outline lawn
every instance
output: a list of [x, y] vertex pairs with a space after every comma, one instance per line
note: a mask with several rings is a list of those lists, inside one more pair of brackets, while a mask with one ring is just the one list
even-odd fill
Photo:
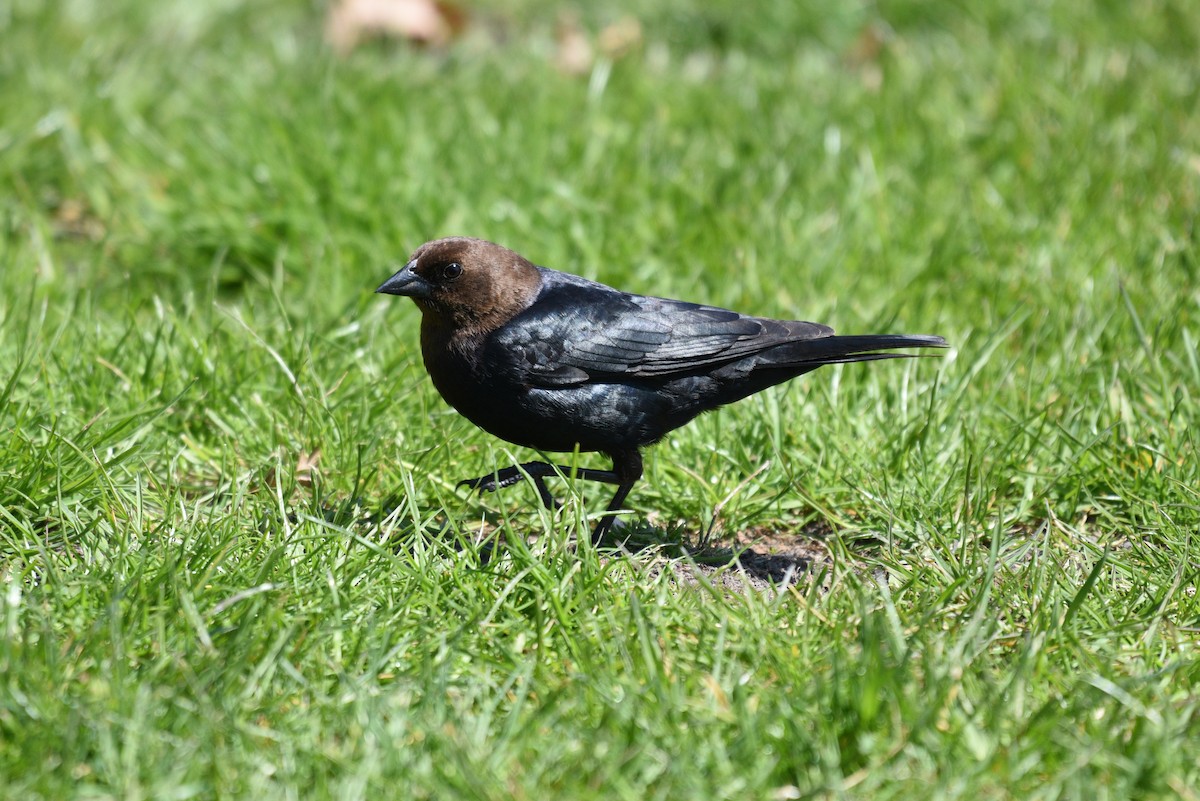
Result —
[[[4, 799], [685, 799], [1200, 798], [1200, 435], [1200, 17], [1188, 0], [813, 3], [770, 0], [553, 5], [520, 0], [468, 3], [465, 25], [448, 45], [376, 40], [341, 55], [325, 44], [325, 5], [316, 1], [16, 0], [0, 3], [0, 791]], [[647, 474], [629, 499], [628, 547], [591, 547], [585, 534], [610, 490], [557, 480], [566, 507], [548, 513], [527, 485], [478, 498], [454, 484], [534, 455], [478, 431], [441, 402], [420, 364], [416, 307], [372, 292], [422, 241], [454, 233], [494, 239], [541, 263], [634, 291], [831, 324], [843, 333], [938, 333], [954, 345], [947, 357], [827, 368], [699, 419], [647, 452]], [[580, 453], [565, 460], [604, 468], [604, 458]]]

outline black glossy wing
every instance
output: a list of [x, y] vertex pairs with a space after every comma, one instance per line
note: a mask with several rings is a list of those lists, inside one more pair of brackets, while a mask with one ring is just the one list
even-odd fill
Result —
[[832, 336], [832, 328], [814, 323], [770, 320], [745, 316], [728, 310], [693, 303], [628, 294], [571, 275], [544, 270], [544, 287], [536, 303], [497, 332], [494, 341], [534, 382], [548, 386], [565, 386], [614, 376], [660, 378], [689, 373], [749, 356], [783, 344]]

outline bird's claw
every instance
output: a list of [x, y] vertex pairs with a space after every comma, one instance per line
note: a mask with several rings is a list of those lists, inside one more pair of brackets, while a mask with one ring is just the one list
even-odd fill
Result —
[[465, 486], [480, 492], [494, 492], [502, 488], [516, 484], [523, 480], [525, 476], [515, 466], [502, 469], [494, 473], [458, 482], [457, 487]]

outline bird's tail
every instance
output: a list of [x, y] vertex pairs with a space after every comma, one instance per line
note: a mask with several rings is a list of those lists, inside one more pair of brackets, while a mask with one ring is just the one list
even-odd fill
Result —
[[889, 352], [897, 349], [920, 348], [945, 348], [949, 346], [942, 337], [931, 335], [852, 335], [848, 336], [831, 336], [793, 342], [775, 349], [771, 354], [770, 362], [779, 367], [809, 367], [814, 369], [822, 365], [868, 361], [895, 358], [907, 358], [932, 355], [928, 354]]
[[872, 335], [838, 336], [827, 335], [808, 339], [799, 339], [784, 343], [757, 354], [749, 365], [746, 360], [711, 375], [719, 380], [726, 377], [720, 373], [727, 371], [729, 380], [724, 382], [714, 406], [739, 400], [763, 389], [817, 369], [825, 365], [922, 356], [931, 354], [891, 352], [898, 349], [921, 348], [944, 348], [949, 346], [942, 337], [929, 335]]

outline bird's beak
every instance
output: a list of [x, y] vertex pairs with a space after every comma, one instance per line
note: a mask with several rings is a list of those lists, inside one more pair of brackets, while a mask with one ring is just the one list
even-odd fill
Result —
[[374, 292], [417, 298], [428, 298], [432, 293], [433, 287], [429, 282], [414, 271], [415, 260], [409, 262], [404, 268], [397, 272], [377, 288]]

